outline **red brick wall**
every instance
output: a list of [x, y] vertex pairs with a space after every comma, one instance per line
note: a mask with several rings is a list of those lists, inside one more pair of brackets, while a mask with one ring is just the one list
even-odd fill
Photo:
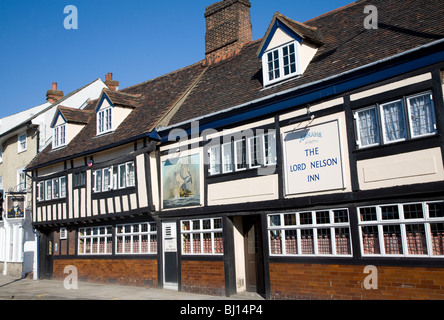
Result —
[[54, 261], [53, 273], [55, 279], [63, 279], [68, 275], [64, 273], [64, 268], [69, 265], [73, 265], [77, 268], [79, 280], [84, 280], [101, 283], [113, 283], [127, 285], [157, 287], [158, 281], [157, 260], [139, 260], [133, 259], [129, 260], [113, 259], [72, 259], [66, 260], [58, 259]]
[[225, 296], [225, 286], [224, 265], [223, 261], [181, 261], [182, 291], [205, 294]]
[[412, 299], [444, 299], [444, 269], [434, 268], [392, 267], [377, 266], [378, 283], [378, 289], [367, 290], [364, 286], [364, 280], [371, 273], [364, 273], [364, 266], [321, 265], [308, 264], [276, 263], [270, 263], [271, 299], [372, 299], [376, 300], [397, 299], [401, 300]]

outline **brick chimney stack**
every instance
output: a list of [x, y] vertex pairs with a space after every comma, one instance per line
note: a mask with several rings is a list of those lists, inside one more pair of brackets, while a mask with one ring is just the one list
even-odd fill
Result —
[[113, 81], [112, 76], [113, 78], [113, 74], [111, 73], [109, 73], [105, 75], [105, 84], [110, 90], [117, 91], [119, 90], [119, 81]]
[[63, 91], [61, 91], [57, 90], [57, 83], [55, 82], [53, 82], [52, 86], [52, 90], [48, 90], [46, 96], [46, 101], [52, 104], [58, 101], [64, 97]]
[[226, 59], [239, 53], [244, 45], [252, 41], [252, 28], [250, 11], [251, 5], [249, 0], [223, 0], [207, 7], [205, 12], [206, 24], [206, 60], [205, 64], [209, 65], [220, 61]]

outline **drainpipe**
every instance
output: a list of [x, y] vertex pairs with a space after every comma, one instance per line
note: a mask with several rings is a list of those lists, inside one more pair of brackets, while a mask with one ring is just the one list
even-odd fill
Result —
[[37, 154], [39, 154], [40, 144], [40, 131], [38, 129], [31, 127], [32, 122], [30, 120], [28, 123], [27, 121], [27, 125], [26, 123], [28, 129], [35, 131], [37, 136]]

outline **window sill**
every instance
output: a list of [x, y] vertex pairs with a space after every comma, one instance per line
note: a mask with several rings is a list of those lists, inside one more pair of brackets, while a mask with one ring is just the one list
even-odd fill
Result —
[[408, 152], [418, 151], [431, 148], [440, 147], [441, 145], [440, 138], [441, 140], [441, 135], [439, 134], [424, 136], [396, 142], [365, 147], [361, 148], [355, 147], [355, 150], [352, 151], [355, 156], [357, 161], [362, 160], [373, 158], [395, 155]]

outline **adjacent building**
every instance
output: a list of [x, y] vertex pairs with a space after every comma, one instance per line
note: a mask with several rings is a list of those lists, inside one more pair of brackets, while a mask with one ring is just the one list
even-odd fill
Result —
[[[373, 0], [356, 2], [302, 23], [276, 12], [263, 39], [252, 40], [249, 0], [223, 0], [206, 8], [206, 58], [174, 72], [119, 91], [104, 89], [99, 98], [80, 110], [59, 106], [51, 124], [56, 139], [27, 166], [33, 185], [32, 220], [40, 239], [39, 276], [64, 278], [64, 267], [74, 265], [81, 280], [140, 285], [227, 296], [247, 291], [259, 293], [270, 299], [444, 299], [444, 195], [443, 144], [444, 4], [440, 1]], [[369, 4], [378, 9], [377, 28], [367, 28], [365, 9]], [[365, 278], [377, 271], [377, 285], [366, 286]]]
[[24, 170], [37, 154], [45, 148], [52, 140], [53, 131], [50, 124], [58, 105], [62, 104], [74, 108], [83, 108], [91, 100], [97, 99], [103, 88], [108, 88], [100, 78], [66, 95], [57, 88], [57, 83], [53, 83], [51, 90], [47, 90], [46, 103], [13, 115], [0, 119], [0, 187], [2, 206], [0, 221], [0, 271], [5, 275], [23, 277], [29, 274], [37, 279], [36, 264], [36, 238], [32, 224], [32, 180]]

